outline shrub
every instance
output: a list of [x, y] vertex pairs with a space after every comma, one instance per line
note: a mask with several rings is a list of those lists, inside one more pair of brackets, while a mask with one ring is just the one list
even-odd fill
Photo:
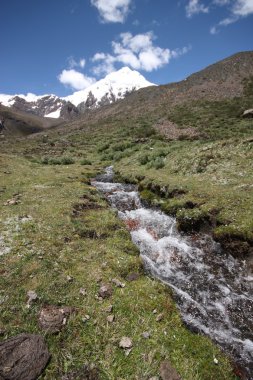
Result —
[[82, 165], [92, 165], [92, 162], [90, 160], [86, 159], [82, 159], [80, 163]]
[[73, 158], [69, 157], [63, 157], [61, 160], [61, 164], [64, 165], [74, 164], [75, 162]]
[[138, 160], [141, 165], [145, 165], [146, 164], [149, 162], [149, 156], [146, 154], [140, 157], [139, 158]]

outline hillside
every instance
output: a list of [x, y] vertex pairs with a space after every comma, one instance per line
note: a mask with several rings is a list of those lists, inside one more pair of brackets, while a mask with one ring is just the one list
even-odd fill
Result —
[[10, 138], [14, 136], [26, 136], [35, 133], [42, 132], [46, 129], [60, 125], [64, 120], [59, 120], [47, 118], [40, 117], [26, 112], [16, 111], [8, 107], [3, 107], [5, 106], [0, 105], [0, 118], [4, 118], [6, 131], [4, 131], [4, 135]]

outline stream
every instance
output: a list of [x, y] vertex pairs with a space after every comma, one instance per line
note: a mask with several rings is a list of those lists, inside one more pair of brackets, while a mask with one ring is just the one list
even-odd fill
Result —
[[176, 229], [176, 219], [165, 214], [158, 210], [144, 207], [138, 194], [136, 186], [132, 185], [113, 182], [114, 173], [112, 167], [108, 167], [105, 174], [99, 176], [91, 184], [102, 192], [113, 208], [117, 209], [119, 218], [123, 220], [130, 231], [133, 242], [138, 248], [146, 270], [153, 276], [159, 279], [173, 289], [175, 299], [184, 322], [191, 330], [205, 334], [222, 347], [246, 373], [247, 379], [253, 380], [253, 298], [252, 294], [253, 276], [248, 274], [245, 262], [240, 261], [221, 251], [219, 245], [213, 241], [209, 235], [186, 236], [181, 234]]

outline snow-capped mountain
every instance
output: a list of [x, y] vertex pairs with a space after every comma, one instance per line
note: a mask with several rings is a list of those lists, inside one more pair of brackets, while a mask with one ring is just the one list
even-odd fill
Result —
[[154, 86], [154, 84], [149, 82], [137, 71], [132, 70], [128, 67], [124, 67], [119, 70], [115, 72], [108, 74], [105, 78], [98, 81], [87, 88], [83, 90], [76, 92], [69, 96], [64, 99], [69, 101], [76, 106], [80, 108], [86, 107], [87, 108], [95, 108], [104, 105], [112, 103], [119, 99], [123, 99], [126, 95], [141, 88], [150, 86]]
[[134, 71], [127, 67], [124, 67], [117, 71], [109, 74], [105, 78], [98, 81], [84, 90], [78, 91], [69, 96], [60, 98], [55, 95], [47, 95], [37, 96], [30, 93], [26, 95], [10, 95], [0, 94], [0, 102], [2, 105], [26, 112], [32, 113], [39, 116], [55, 118], [61, 117], [67, 119], [74, 117], [79, 114], [84, 112], [89, 109], [94, 109], [104, 105], [110, 104], [120, 99], [122, 99], [130, 93], [144, 87], [154, 86], [154, 84], [147, 81], [139, 72]]

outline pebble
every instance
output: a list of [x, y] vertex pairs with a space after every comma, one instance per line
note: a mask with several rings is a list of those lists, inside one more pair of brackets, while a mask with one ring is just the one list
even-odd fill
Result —
[[88, 295], [87, 294], [87, 292], [85, 288], [80, 288], [79, 293], [84, 296]]
[[119, 347], [124, 349], [128, 349], [132, 348], [133, 344], [131, 339], [128, 337], [122, 337], [119, 343]]
[[124, 288], [125, 286], [125, 284], [119, 281], [119, 280], [115, 278], [111, 280], [113, 284], [114, 284], [118, 287], [120, 288]]
[[147, 339], [150, 338], [150, 333], [148, 332], [143, 332], [142, 334], [143, 338]]
[[110, 305], [103, 310], [106, 312], [111, 313], [113, 309], [113, 305]]
[[31, 291], [31, 290], [27, 292], [28, 299], [27, 303], [27, 307], [30, 308], [31, 304], [37, 300], [38, 298], [38, 296], [35, 291]]
[[82, 319], [83, 323], [86, 323], [89, 319], [90, 321], [90, 316], [89, 315], [85, 315]]
[[114, 321], [115, 317], [114, 315], [111, 315], [107, 316], [107, 320], [110, 324], [111, 323]]
[[98, 293], [101, 298], [102, 296], [102, 299], [109, 298], [112, 296], [112, 289], [110, 285], [105, 284], [101, 286], [99, 290], [99, 293]]
[[156, 317], [156, 321], [159, 322], [163, 320], [164, 316], [164, 314], [162, 313], [160, 314]]

